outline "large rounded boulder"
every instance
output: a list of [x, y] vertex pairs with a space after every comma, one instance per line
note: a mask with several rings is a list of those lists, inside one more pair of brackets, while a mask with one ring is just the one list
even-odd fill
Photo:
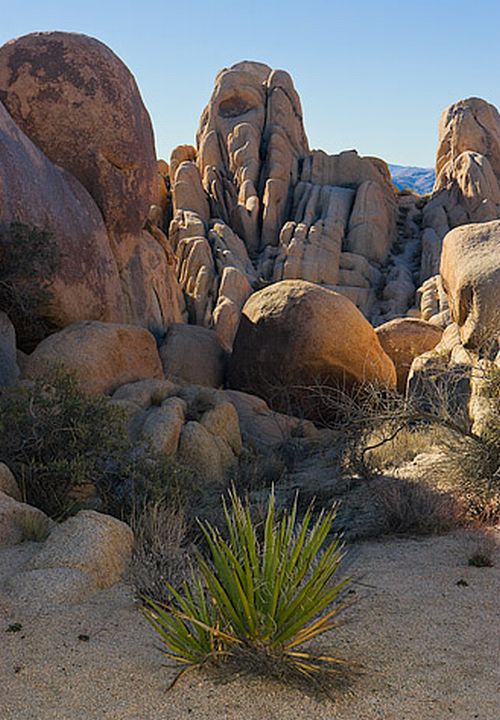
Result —
[[440, 268], [443, 286], [449, 301], [452, 318], [459, 328], [460, 338], [465, 347], [476, 350], [481, 349], [500, 335], [500, 221], [467, 225], [453, 229], [444, 237]]
[[95, 39], [81, 34], [62, 32], [29, 33], [0, 47], [0, 99], [23, 132], [56, 164], [67, 170], [81, 182], [92, 196], [102, 212], [106, 226], [125, 246], [120, 249], [124, 265], [131, 250], [120, 235], [138, 233], [143, 226], [156, 189], [157, 173], [152, 126], [135, 81], [127, 67], [107, 46]]
[[254, 394], [266, 400], [273, 409], [316, 418], [315, 405], [310, 388], [333, 387], [347, 391], [364, 384], [374, 383], [393, 389], [396, 384], [396, 372], [393, 363], [383, 350], [372, 326], [348, 298], [318, 285], [298, 280], [290, 280], [276, 283], [252, 295], [245, 305], [230, 361], [228, 379], [229, 387]]
[[61, 328], [70, 323], [85, 319], [120, 321], [124, 319], [124, 302], [118, 271], [101, 214], [89, 193], [75, 177], [52, 163], [16, 125], [0, 102], [0, 254], [4, 295], [7, 283], [18, 302], [3, 305], [15, 325], [19, 344], [24, 350], [47, 333], [43, 326], [46, 322], [53, 328]]
[[61, 331], [51, 335], [41, 342], [27, 360], [23, 373], [24, 379], [34, 379], [42, 377], [47, 373], [61, 367], [74, 376], [81, 390], [87, 394], [92, 395], [111, 393], [124, 384], [146, 379], [162, 379], [164, 376], [154, 336], [146, 329], [131, 325], [94, 322], [89, 321], [72, 324]]

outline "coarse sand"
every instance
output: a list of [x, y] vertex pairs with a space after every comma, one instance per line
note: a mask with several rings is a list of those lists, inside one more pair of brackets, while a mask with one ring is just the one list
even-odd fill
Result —
[[[322, 639], [322, 649], [363, 664], [364, 672], [353, 677], [349, 690], [339, 691], [336, 700], [311, 696], [295, 688], [272, 681], [242, 677], [223, 683], [212, 673], [198, 670], [182, 677], [170, 692], [165, 692], [174, 675], [157, 648], [157, 638], [139, 612], [130, 587], [124, 583], [96, 594], [84, 604], [44, 608], [18, 605], [0, 593], [0, 720], [303, 720], [499, 720], [500, 714], [500, 559], [497, 544], [493, 567], [470, 567], [467, 560], [482, 541], [478, 531], [459, 531], [442, 536], [423, 538], [398, 538], [361, 543], [352, 548], [352, 569], [358, 580], [353, 587], [358, 601], [346, 614], [343, 626]], [[30, 542], [0, 551], [0, 583], [33, 552]], [[23, 626], [16, 632], [6, 630], [16, 622]]]

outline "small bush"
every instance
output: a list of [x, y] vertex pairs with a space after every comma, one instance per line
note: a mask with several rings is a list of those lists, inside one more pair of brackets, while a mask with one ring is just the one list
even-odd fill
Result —
[[62, 519], [90, 502], [96, 503], [99, 508], [117, 515], [128, 517], [137, 498], [158, 499], [166, 495], [178, 496], [186, 472], [172, 460], [154, 453], [146, 447], [130, 447], [124, 412], [105, 397], [88, 397], [82, 393], [73, 377], [63, 370], [55, 370], [42, 379], [5, 389], [0, 394], [0, 460], [10, 467], [21, 486], [25, 501], [39, 508], [52, 518]]
[[437, 489], [422, 480], [415, 481], [399, 478], [378, 478], [374, 483], [374, 491], [380, 519], [381, 532], [388, 534], [394, 533], [399, 534], [432, 534], [446, 531], [465, 523], [465, 511], [463, 503], [451, 494]]
[[490, 553], [483, 550], [478, 550], [471, 555], [468, 561], [469, 566], [478, 567], [494, 567], [494, 561]]
[[51, 331], [50, 315], [50, 306], [52, 297], [51, 284], [60, 264], [60, 254], [59, 249], [52, 235], [46, 230], [14, 222], [0, 233], [0, 309], [7, 313], [15, 326], [19, 345], [22, 349], [29, 351]]
[[233, 491], [230, 497], [230, 506], [224, 505], [227, 539], [207, 521], [199, 524], [209, 550], [209, 560], [197, 554], [191, 581], [185, 583], [181, 592], [169, 587], [174, 599], [169, 605], [162, 605], [148, 598], [144, 611], [166, 647], [165, 654], [170, 658], [189, 667], [250, 657], [256, 667], [283, 666], [300, 676], [310, 679], [338, 671], [346, 663], [334, 657], [319, 655], [300, 649], [301, 645], [334, 627], [338, 613], [342, 606], [340, 599], [348, 583], [349, 578], [339, 579], [338, 574], [344, 551], [338, 536], [328, 540], [335, 515], [335, 511], [322, 512], [314, 522], [311, 506], [301, 522], [297, 522], [297, 503], [278, 520], [276, 516], [274, 494], [270, 494], [264, 526], [261, 533], [252, 521], [250, 511]]

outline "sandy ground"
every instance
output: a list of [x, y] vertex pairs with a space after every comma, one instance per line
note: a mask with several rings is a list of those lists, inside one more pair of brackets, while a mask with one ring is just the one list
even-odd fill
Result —
[[[445, 536], [423, 539], [395, 539], [361, 544], [355, 547], [353, 568], [363, 583], [356, 586], [359, 600], [346, 617], [346, 625], [323, 641], [326, 648], [365, 665], [366, 671], [355, 679], [349, 692], [341, 692], [335, 701], [317, 699], [272, 681], [238, 678], [223, 685], [204, 671], [185, 676], [169, 693], [164, 692], [174, 673], [164, 666], [152, 632], [140, 615], [129, 587], [123, 584], [98, 594], [85, 604], [35, 611], [26, 607], [15, 607], [0, 598], [0, 720], [98, 719], [103, 720], [229, 720], [243, 718], [247, 720], [442, 720], [499, 720], [500, 712], [500, 556], [492, 568], [468, 567], [468, 558], [478, 542], [475, 534], [462, 531]], [[0, 580], [31, 551], [28, 544], [0, 552]], [[22, 623], [21, 632], [6, 633], [9, 624]]]

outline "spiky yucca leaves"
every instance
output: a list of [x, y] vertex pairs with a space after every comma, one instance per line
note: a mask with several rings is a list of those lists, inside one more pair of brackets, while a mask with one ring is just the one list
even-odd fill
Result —
[[314, 520], [312, 504], [300, 523], [297, 519], [297, 502], [278, 519], [276, 512], [274, 493], [270, 494], [264, 528], [259, 528], [253, 523], [249, 509], [233, 491], [228, 505], [224, 501], [224, 511], [227, 527], [227, 538], [208, 522], [199, 523], [211, 555], [208, 560], [199, 554], [191, 583], [185, 583], [182, 594], [169, 587], [174, 600], [168, 607], [146, 599], [145, 614], [161, 637], [168, 657], [191, 667], [241, 654], [274, 659], [309, 678], [320, 672], [335, 672], [346, 662], [330, 656], [319, 655], [299, 649], [302, 644], [335, 627], [337, 614], [344, 605], [340, 600], [350, 578], [338, 579], [337, 575], [345, 551], [338, 536], [329, 539], [336, 510], [323, 511]]

